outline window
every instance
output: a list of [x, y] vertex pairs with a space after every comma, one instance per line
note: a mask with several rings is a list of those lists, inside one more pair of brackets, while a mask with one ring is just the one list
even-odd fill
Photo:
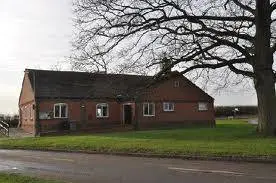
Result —
[[155, 114], [155, 104], [153, 103], [144, 103], [143, 106], [143, 115], [146, 116], [154, 116]]
[[198, 105], [198, 110], [201, 111], [207, 111], [208, 109], [208, 103], [203, 102], [199, 102]]
[[97, 104], [96, 107], [96, 116], [99, 117], [108, 117], [109, 115], [109, 113], [108, 104], [104, 103], [100, 103], [102, 104]]
[[174, 111], [174, 103], [170, 102], [164, 102], [163, 105], [163, 111]]
[[54, 118], [67, 118], [68, 114], [68, 105], [64, 103], [58, 103], [60, 104], [55, 104], [54, 107]]
[[179, 87], [180, 84], [179, 81], [174, 81], [174, 87]]

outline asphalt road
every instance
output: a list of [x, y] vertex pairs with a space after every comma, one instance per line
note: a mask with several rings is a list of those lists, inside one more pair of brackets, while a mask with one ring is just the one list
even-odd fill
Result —
[[276, 183], [276, 164], [244, 163], [231, 162], [213, 161], [197, 161], [170, 159], [145, 158], [104, 155], [73, 153], [64, 153], [48, 152], [32, 151], [10, 150], [0, 150], [0, 171], [15, 172], [31, 175], [68, 181], [68, 182], [79, 183], [140, 183], [144, 182], [149, 183], [187, 183], [185, 182], [197, 183]]

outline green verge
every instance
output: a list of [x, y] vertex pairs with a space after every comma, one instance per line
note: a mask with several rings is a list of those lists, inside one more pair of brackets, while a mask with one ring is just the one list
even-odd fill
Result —
[[276, 137], [264, 137], [257, 134], [255, 126], [249, 124], [243, 120], [218, 120], [216, 128], [200, 128], [196, 127], [176, 129], [161, 130], [143, 131], [120, 132], [115, 133], [72, 135], [49, 137], [14, 139], [10, 139], [4, 138], [0, 140], [0, 148], [15, 149], [55, 150], [74, 151], [81, 151], [105, 153], [140, 153], [155, 154], [167, 156], [190, 156], [213, 157], [253, 157], [269, 159], [276, 159]]
[[11, 173], [0, 173], [0, 182], [3, 183], [62, 183], [59, 181], [46, 180], [32, 177], [24, 176], [19, 174]]

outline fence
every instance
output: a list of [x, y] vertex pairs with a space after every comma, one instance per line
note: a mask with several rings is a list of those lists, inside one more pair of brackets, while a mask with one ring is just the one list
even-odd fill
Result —
[[9, 136], [9, 128], [10, 128], [9, 124], [3, 121], [0, 121], [0, 133], [1, 133], [6, 136]]

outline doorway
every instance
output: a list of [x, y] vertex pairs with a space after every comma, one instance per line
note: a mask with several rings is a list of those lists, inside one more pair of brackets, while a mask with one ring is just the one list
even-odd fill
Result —
[[124, 105], [123, 106], [124, 111], [123, 115], [124, 113], [124, 119], [123, 117], [124, 121], [124, 124], [131, 124], [132, 122], [132, 109], [131, 105], [126, 104]]
[[82, 127], [85, 128], [87, 124], [86, 122], [87, 122], [86, 106], [84, 102], [81, 102], [80, 107], [80, 119]]

